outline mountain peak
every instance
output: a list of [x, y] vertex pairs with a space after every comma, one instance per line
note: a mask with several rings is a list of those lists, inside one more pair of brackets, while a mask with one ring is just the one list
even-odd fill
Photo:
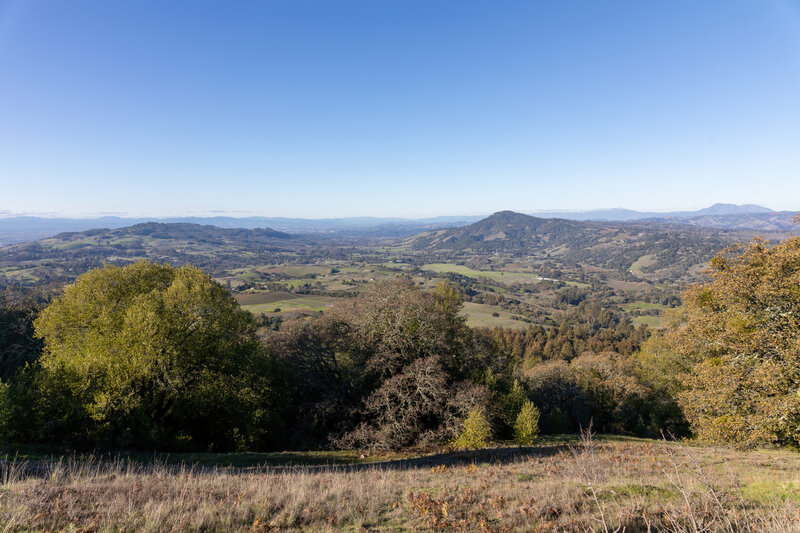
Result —
[[764, 213], [771, 213], [775, 211], [768, 208], [754, 204], [742, 204], [742, 205], [726, 203], [716, 203], [709, 207], [696, 211], [694, 215], [720, 215], [741, 214]]

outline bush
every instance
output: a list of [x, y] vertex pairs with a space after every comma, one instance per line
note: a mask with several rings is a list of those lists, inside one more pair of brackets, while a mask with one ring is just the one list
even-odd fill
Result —
[[452, 443], [453, 447], [459, 449], [473, 449], [484, 448], [488, 446], [491, 436], [491, 428], [482, 409], [477, 407], [473, 407], [464, 423], [463, 429], [461, 433]]
[[538, 435], [539, 429], [539, 424], [540, 412], [531, 401], [525, 401], [516, 419], [514, 427], [514, 441], [521, 446], [531, 446]]

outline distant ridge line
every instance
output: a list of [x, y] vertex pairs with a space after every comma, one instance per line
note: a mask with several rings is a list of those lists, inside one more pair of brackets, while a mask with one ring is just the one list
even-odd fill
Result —
[[[37, 240], [66, 232], [78, 232], [101, 228], [116, 229], [143, 223], [183, 223], [215, 226], [222, 229], [246, 229], [269, 228], [275, 231], [296, 234], [314, 234], [331, 233], [355, 237], [364, 236], [406, 236], [429, 230], [462, 227], [479, 221], [490, 215], [441, 216], [415, 219], [391, 217], [353, 217], [317, 219], [255, 216], [245, 217], [220, 216], [198, 217], [134, 217], [105, 216], [94, 218], [50, 218], [26, 215], [0, 217], [0, 246]], [[707, 208], [694, 211], [648, 212], [619, 208], [582, 211], [539, 211], [529, 215], [544, 219], [558, 218], [567, 220], [608, 222], [667, 221], [707, 227], [738, 229], [753, 229], [761, 231], [790, 231], [796, 228], [793, 224], [794, 211], [776, 211], [754, 204], [741, 205], [717, 203]]]

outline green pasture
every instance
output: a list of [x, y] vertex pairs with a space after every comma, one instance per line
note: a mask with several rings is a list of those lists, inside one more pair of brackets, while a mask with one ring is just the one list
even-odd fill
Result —
[[648, 254], [641, 257], [631, 265], [630, 270], [638, 274], [642, 274], [642, 268], [652, 266], [656, 261], [656, 256], [652, 254]]
[[67, 242], [62, 244], [57, 244], [53, 246], [53, 249], [61, 251], [68, 251], [84, 247], [90, 245], [98, 244], [92, 239], [87, 238], [74, 241]]
[[268, 265], [256, 268], [256, 270], [263, 273], [269, 273], [276, 274], [281, 273], [293, 277], [300, 277], [312, 275], [322, 276], [330, 273], [332, 268], [339, 268], [334, 265], [306, 264], [283, 264], [281, 265]]
[[251, 293], [245, 293], [237, 295], [236, 299], [239, 304], [243, 306], [248, 306], [264, 304], [271, 304], [280, 301], [285, 301], [300, 298], [303, 296], [281, 291], [271, 291], [273, 292]]
[[621, 308], [627, 311], [638, 309], [656, 309], [663, 310], [669, 307], [659, 303], [650, 303], [642, 301], [638, 301], [636, 302], [632, 302], [626, 303], [621, 305]]
[[0, 270], [0, 274], [10, 279], [16, 280], [18, 282], [38, 282], [40, 278], [34, 274], [34, 269], [8, 267]]
[[[495, 306], [470, 302], [465, 302], [462, 314], [466, 316], [468, 325], [474, 327], [486, 327], [491, 328], [495, 327], [514, 328], [527, 328], [528, 324], [521, 321], [511, 319], [512, 313]], [[491, 315], [495, 312], [499, 314], [498, 318]]]
[[293, 297], [266, 303], [252, 304], [243, 305], [242, 307], [247, 310], [254, 313], [273, 313], [276, 308], [280, 308], [281, 312], [302, 311], [320, 311], [346, 299], [323, 296], [318, 296], [290, 295]]
[[498, 282], [506, 284], [523, 283], [537, 283], [541, 281], [536, 274], [530, 273], [507, 271], [487, 271], [475, 270], [465, 266], [461, 265], [446, 263], [430, 263], [422, 266], [421, 269], [438, 273], [454, 273], [477, 279], [483, 277]]

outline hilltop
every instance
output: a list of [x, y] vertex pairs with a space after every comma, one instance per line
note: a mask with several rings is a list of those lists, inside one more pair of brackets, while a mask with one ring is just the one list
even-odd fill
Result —
[[701, 264], [734, 240], [750, 239], [755, 233], [672, 223], [667, 221], [605, 222], [542, 218], [503, 210], [481, 221], [459, 228], [427, 232], [408, 239], [406, 245], [415, 250], [455, 258], [492, 254], [557, 260], [569, 264], [580, 264], [607, 269], [626, 270], [643, 267], [648, 271], [658, 273], [659, 277], [686, 278], [692, 266]]
[[[22, 530], [71, 529], [144, 530], [153, 523], [166, 530], [289, 531], [573, 531], [638, 531], [683, 532], [698, 524], [706, 531], [731, 531], [724, 526], [733, 524], [745, 531], [789, 532], [797, 521], [797, 454], [781, 450], [738, 451], [726, 448], [702, 447], [638, 439], [598, 438], [595, 443], [545, 439], [530, 448], [500, 447], [476, 451], [417, 456], [398, 459], [371, 454], [359, 463], [335, 465], [340, 456], [359, 458], [356, 452], [291, 452], [268, 454], [196, 454], [174, 465], [185, 456], [170, 455], [171, 464], [141, 464], [129, 459], [108, 463], [75, 462], [8, 463], [9, 478], [0, 501], [0, 514], [13, 524], [26, 524]], [[246, 461], [243, 466], [205, 467], [194, 464], [199, 458], [209, 462]], [[59, 477], [25, 473], [27, 468], [63, 472]], [[64, 512], [51, 502], [63, 498], [71, 513]], [[313, 466], [327, 459], [335, 464]]]
[[0, 271], [24, 269], [25, 275], [18, 280], [61, 281], [73, 278], [77, 273], [109, 263], [127, 263], [141, 258], [178, 265], [187, 263], [211, 270], [266, 260], [275, 254], [308, 250], [310, 242], [302, 238], [267, 228], [248, 229], [236, 228], [219, 228], [214, 226], [183, 223], [160, 223], [148, 222], [122, 228], [110, 229], [94, 229], [86, 231], [61, 233], [53, 237], [34, 242], [11, 245], [0, 249]]
[[571, 241], [591, 228], [600, 227], [595, 223], [579, 222], [560, 219], [541, 218], [510, 211], [501, 211], [479, 221], [464, 227], [427, 233], [413, 238], [413, 247], [418, 250], [427, 248], [460, 250], [467, 249], [489, 252], [500, 251], [531, 250], [566, 241]]

